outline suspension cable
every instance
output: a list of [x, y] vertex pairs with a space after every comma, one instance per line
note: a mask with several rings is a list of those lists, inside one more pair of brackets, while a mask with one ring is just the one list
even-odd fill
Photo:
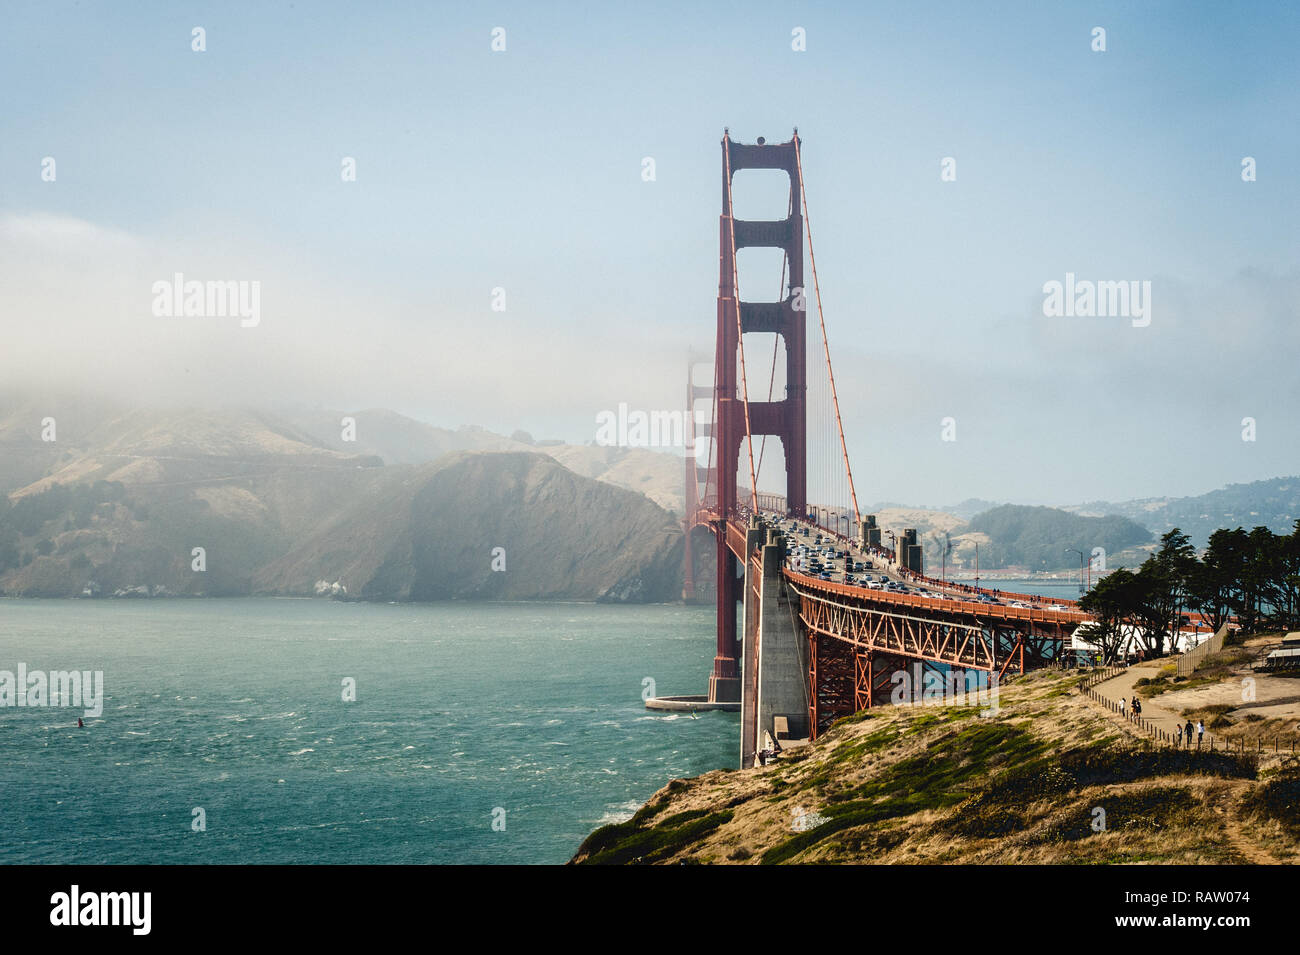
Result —
[[[734, 206], [732, 195], [732, 179], [730, 163], [730, 147], [731, 141], [728, 135], [724, 152], [727, 187], [727, 212], [729, 231], [733, 286], [731, 295], [736, 313], [736, 323], [742, 381], [742, 390], [751, 486], [751, 498], [752, 514], [758, 514], [755, 465], [752, 449], [752, 436], [743, 335], [743, 331], [738, 293], [738, 275], [736, 258]], [[725, 462], [719, 461], [719, 469]]]
[[801, 160], [800, 140], [796, 134], [795, 139], [796, 161], [800, 184], [807, 238], [822, 337], [837, 428], [854, 511], [855, 525], [860, 526], [861, 518], [845, 441], [825, 326], [810, 225], [810, 220]]

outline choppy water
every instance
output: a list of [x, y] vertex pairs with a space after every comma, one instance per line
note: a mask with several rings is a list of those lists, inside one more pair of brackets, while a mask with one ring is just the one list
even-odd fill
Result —
[[[736, 765], [739, 732], [735, 715], [651, 715], [642, 704], [643, 680], [650, 676], [661, 694], [703, 692], [713, 654], [712, 608], [510, 604], [377, 605], [266, 599], [260, 600], [0, 601], [0, 668], [104, 670], [104, 713], [76, 728], [77, 709], [0, 707], [0, 863], [552, 863], [565, 861], [594, 826], [625, 818], [668, 779]], [[342, 702], [344, 677], [356, 679], [357, 702]], [[196, 806], [206, 811], [206, 832], [191, 831]], [[504, 809], [505, 831], [491, 827], [496, 809]]]

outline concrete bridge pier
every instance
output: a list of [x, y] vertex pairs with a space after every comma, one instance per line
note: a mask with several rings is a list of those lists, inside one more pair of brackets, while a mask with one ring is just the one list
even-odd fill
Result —
[[761, 559], [746, 561], [744, 585], [744, 637], [742, 645], [741, 748], [741, 769], [755, 766], [757, 752], [762, 746], [765, 732], [777, 737], [776, 718], [784, 717], [788, 732], [781, 735], [782, 743], [809, 738], [808, 645], [798, 618], [797, 597], [786, 583], [782, 571], [785, 554], [785, 540], [778, 532], [750, 526], [746, 549], [748, 553], [761, 546]]

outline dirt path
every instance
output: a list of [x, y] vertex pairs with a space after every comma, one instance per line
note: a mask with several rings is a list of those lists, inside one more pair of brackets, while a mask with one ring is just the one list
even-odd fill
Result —
[[1233, 797], [1227, 807], [1220, 807], [1215, 811], [1223, 814], [1224, 831], [1228, 844], [1250, 864], [1271, 865], [1278, 864], [1278, 860], [1245, 834], [1242, 825], [1244, 801], [1250, 790], [1250, 784], [1240, 781], [1232, 787]]
[[[1117, 703], [1122, 699], [1131, 701], [1136, 692], [1137, 679], [1154, 677], [1162, 666], [1169, 662], [1165, 659], [1158, 659], [1133, 665], [1122, 673], [1096, 685], [1094, 689], [1107, 699]], [[1176, 711], [1168, 710], [1157, 702], [1155, 698], [1141, 701], [1143, 718], [1176, 739], [1178, 725], [1186, 724]], [[1211, 746], [1211, 735], [1207, 731], [1201, 745]]]
[[[1251, 789], [1250, 783], [1239, 781], [1230, 785], [1229, 794], [1215, 811], [1222, 817], [1225, 841], [1248, 864], [1275, 865], [1279, 862], [1244, 832], [1242, 823], [1244, 802]], [[1135, 665], [1113, 678], [1096, 685], [1095, 689], [1106, 699], [1117, 702], [1122, 698], [1132, 701], [1138, 678], [1154, 676], [1165, 660], [1158, 660]], [[1142, 705], [1142, 717], [1172, 735], [1180, 723], [1185, 722], [1175, 713], [1150, 700], [1143, 700]], [[1209, 745], [1211, 735], [1207, 733], [1202, 745]]]

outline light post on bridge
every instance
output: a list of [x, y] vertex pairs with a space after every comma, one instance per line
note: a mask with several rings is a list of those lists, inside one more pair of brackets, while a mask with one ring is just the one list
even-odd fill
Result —
[[1078, 553], [1080, 557], [1080, 567], [1079, 592], [1081, 595], [1085, 592], [1084, 583], [1084, 554], [1081, 550], [1072, 548], [1067, 548], [1065, 553]]

